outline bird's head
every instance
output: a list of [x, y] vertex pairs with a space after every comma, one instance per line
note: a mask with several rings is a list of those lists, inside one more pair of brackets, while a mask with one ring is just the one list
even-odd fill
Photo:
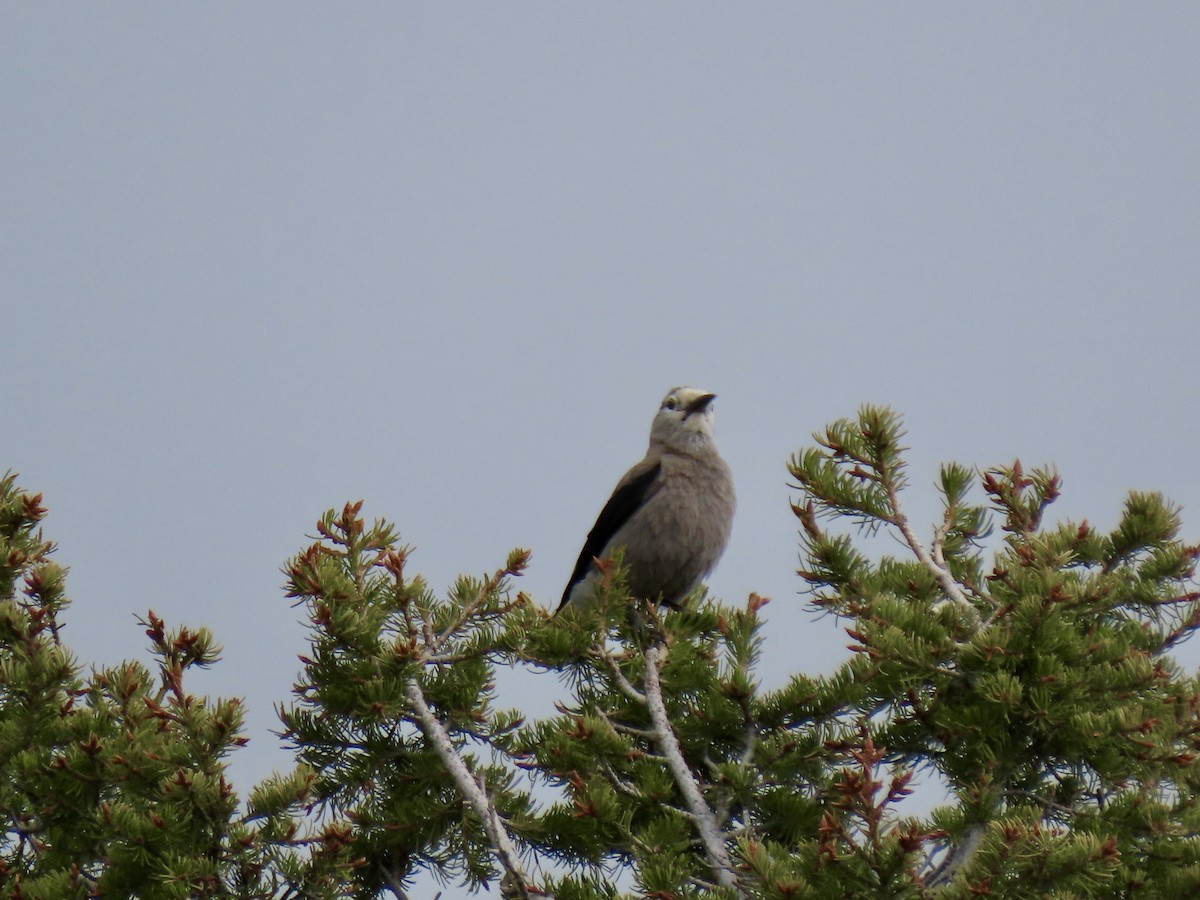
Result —
[[714, 433], [714, 415], [712, 404], [715, 394], [687, 386], [672, 388], [664, 398], [652, 423], [651, 434], [651, 443], [660, 443], [670, 447], [684, 448], [690, 445], [711, 441]]

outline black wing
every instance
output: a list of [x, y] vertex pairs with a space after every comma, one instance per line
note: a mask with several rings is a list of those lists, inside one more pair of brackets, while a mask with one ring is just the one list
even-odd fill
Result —
[[620, 482], [603, 508], [595, 524], [589, 533], [564, 592], [558, 611], [565, 606], [573, 588], [586, 577], [589, 568], [615, 534], [646, 501], [655, 494], [661, 485], [658, 479], [662, 466], [659, 460], [645, 462], [634, 468]]

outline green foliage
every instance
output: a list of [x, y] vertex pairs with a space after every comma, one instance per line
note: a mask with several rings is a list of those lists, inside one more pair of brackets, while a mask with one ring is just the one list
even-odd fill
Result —
[[513, 771], [488, 759], [521, 720], [517, 715], [492, 711], [495, 659], [501, 657], [499, 622], [525, 600], [509, 601], [506, 584], [523, 569], [528, 554], [514, 553], [503, 570], [483, 579], [461, 578], [445, 601], [436, 597], [421, 579], [406, 574], [407, 552], [387, 523], [377, 522], [368, 528], [358, 515], [361, 503], [325, 515], [317, 525], [321, 540], [293, 559], [286, 568], [290, 596], [301, 599], [310, 617], [313, 637], [294, 707], [281, 711], [286, 737], [296, 748], [299, 759], [317, 774], [317, 804], [351, 828], [355, 858], [362, 861], [349, 880], [353, 896], [372, 897], [381, 889], [406, 884], [419, 869], [481, 887], [498, 874], [492, 843], [477, 814], [464, 803], [408, 694], [418, 690], [475, 776], [485, 781], [492, 800], [505, 816], [520, 819], [529, 811], [528, 797], [513, 786]]
[[[0, 898], [137, 897], [143, 898], [333, 896], [350, 868], [348, 855], [322, 836], [305, 840], [298, 815], [311, 796], [311, 777], [281, 777], [255, 792], [256, 806], [248, 816], [237, 815], [237, 798], [225, 777], [225, 757], [241, 743], [242, 710], [238, 700], [207, 701], [185, 691], [186, 670], [215, 663], [219, 651], [206, 629], [170, 631], [152, 611], [144, 622], [158, 670], [155, 676], [136, 661], [85, 674], [59, 641], [59, 616], [68, 606], [62, 569], [48, 559], [54, 547], [41, 536], [42, 499], [19, 490], [11, 474], [0, 480], [0, 681], [0, 813], [5, 827], [0, 840]], [[318, 852], [304, 849], [313, 840]]]
[[[1198, 679], [1184, 676], [1168, 654], [1199, 622], [1194, 577], [1198, 548], [1179, 541], [1179, 512], [1156, 494], [1131, 494], [1116, 529], [1100, 535], [1086, 522], [1044, 526], [1044, 512], [1060, 493], [1060, 478], [1050, 469], [1024, 470], [1019, 462], [978, 474], [956, 464], [941, 470], [944, 516], [925, 549], [913, 537], [897, 501], [903, 470], [896, 417], [868, 407], [856, 422], [839, 422], [818, 440], [823, 448], [795, 457], [790, 470], [806, 494], [796, 505], [815, 603], [855, 620], [849, 632], [859, 653], [846, 665], [862, 695], [847, 691], [845, 712], [866, 717], [873, 742], [888, 749], [889, 763], [936, 769], [952, 787], [957, 805], [932, 823], [961, 834], [971, 822], [989, 823], [982, 848], [963, 865], [952, 885], [990, 896], [1027, 896], [1045, 891], [1064, 896], [1190, 896], [1199, 890], [1195, 810]], [[868, 561], [845, 536], [829, 535], [820, 525], [829, 512], [852, 510], [855, 479], [881, 526], [897, 528], [913, 559]], [[981, 546], [997, 519], [1004, 537], [986, 565]], [[874, 456], [844, 434], [881, 434]], [[1131, 806], [1156, 817], [1154, 826], [1126, 815]], [[949, 573], [957, 594], [948, 598], [943, 575]], [[972, 503], [969, 497], [978, 488], [985, 499]]]
[[[241, 805], [224, 775], [227, 756], [242, 743], [239, 702], [196, 698], [184, 687], [189, 668], [214, 664], [218, 650], [206, 629], [169, 629], [151, 612], [144, 621], [154, 662], [85, 673], [58, 640], [66, 580], [38, 526], [46, 511], [7, 476], [0, 488], [0, 897], [405, 897], [424, 876], [509, 897], [795, 898], [1076, 897], [1179, 898], [1200, 895], [1200, 680], [1180, 669], [1171, 652], [1200, 625], [1196, 546], [1180, 541], [1181, 512], [1157, 494], [1132, 493], [1110, 533], [1083, 522], [1046, 522], [1062, 483], [1052, 468], [942, 466], [935, 481], [943, 512], [926, 534], [906, 516], [902, 423], [887, 409], [865, 407], [856, 419], [834, 422], [791, 460], [803, 577], [815, 608], [840, 617], [856, 651], [836, 672], [765, 687], [757, 675], [764, 597], [733, 608], [699, 593], [677, 611], [630, 599], [619, 559], [606, 562], [595, 602], [553, 617], [511, 587], [530, 557], [516, 550], [495, 573], [460, 580], [441, 598], [408, 568], [408, 552], [388, 522], [365, 523], [356, 503], [321, 518], [314, 542], [286, 564], [288, 591], [311, 625], [294, 702], [279, 712], [297, 767], [252, 788]], [[537, 721], [496, 707], [496, 680], [515, 667], [556, 685], [558, 713]], [[910, 810], [913, 780], [924, 773], [949, 786], [945, 803], [926, 816]], [[880, 555], [876, 531], [895, 538]]]

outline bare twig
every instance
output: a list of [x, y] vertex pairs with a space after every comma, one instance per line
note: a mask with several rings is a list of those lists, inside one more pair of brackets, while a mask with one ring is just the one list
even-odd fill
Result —
[[645, 705], [647, 701], [646, 697], [633, 686], [624, 675], [616, 661], [604, 646], [599, 644], [592, 647], [592, 654], [603, 660], [611, 675], [615, 684], [621, 693], [629, 699], [640, 705]]
[[427, 704], [419, 683], [414, 676], [407, 683], [405, 692], [410, 708], [416, 719], [416, 723], [442, 761], [464, 799], [480, 819], [514, 890], [513, 896], [528, 900], [532, 895], [517, 849], [502, 820], [487, 794], [482, 779], [474, 775], [454, 747], [446, 729]]
[[633, 784], [625, 780], [615, 771], [610, 764], [604, 761], [603, 766], [608, 779], [619, 792], [634, 799], [642, 800], [646, 800], [646, 795], [642, 792]]
[[1054, 812], [1069, 817], [1073, 817], [1080, 813], [1078, 809], [1065, 805], [1041, 796], [1034, 792], [1022, 789], [1011, 788], [1004, 791], [1004, 798], [1018, 797], [1032, 801], [1042, 807], [1043, 817], [1048, 818], [1050, 813]]
[[438, 652], [451, 635], [456, 634], [475, 612], [502, 583], [507, 572], [501, 569], [484, 583], [469, 602], [465, 604], [452, 621], [438, 634], [431, 640], [427, 640], [430, 653]]
[[657, 741], [692, 817], [714, 875], [721, 886], [737, 891], [739, 897], [745, 896], [738, 885], [734, 869], [714, 813], [705, 800], [695, 779], [684, 758], [664, 704], [659, 673], [661, 644], [646, 650], [645, 701], [655, 728]]
[[901, 507], [894, 482], [889, 479], [886, 483], [887, 495], [892, 514], [891, 521], [900, 531], [907, 545], [920, 562], [935, 578], [946, 597], [967, 612], [977, 621], [978, 612], [968, 599], [943, 561], [940, 542], [935, 542], [934, 551], [937, 559], [928, 552], [917, 537]]
[[[751, 767], [758, 744], [758, 737], [749, 705], [744, 697], [739, 701], [746, 727], [743, 751], [736, 764], [743, 773]], [[724, 792], [715, 805], [714, 812], [719, 826], [723, 828], [728, 824], [733, 806], [734, 796], [732, 792]], [[724, 777], [719, 764], [714, 761], [705, 753], [704, 762], [715, 781]]]
[[[595, 708], [596, 713], [615, 733], [633, 737], [645, 741], [651, 741], [655, 740], [656, 732], [650, 729], [643, 729], [621, 723], [613, 719], [611, 713], [600, 707]], [[640, 702], [644, 704], [644, 699]]]
[[403, 885], [401, 880], [395, 872], [391, 871], [389, 867], [384, 867], [381, 872], [386, 885], [395, 897], [399, 900], [409, 900], [407, 892], [403, 889]]
[[968, 863], [978, 849], [986, 833], [987, 827], [984, 823], [975, 823], [968, 826], [959, 842], [951, 848], [947, 855], [924, 879], [926, 887], [937, 887], [949, 884], [961, 868]]

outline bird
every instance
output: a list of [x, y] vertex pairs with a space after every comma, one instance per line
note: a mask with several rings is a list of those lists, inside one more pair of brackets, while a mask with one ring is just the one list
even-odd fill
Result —
[[682, 385], [668, 391], [652, 421], [647, 455], [622, 476], [586, 539], [555, 615], [567, 608], [584, 606], [594, 595], [603, 574], [598, 564], [622, 550], [631, 596], [675, 608], [718, 563], [730, 537], [736, 502], [732, 473], [716, 449], [714, 437], [713, 393]]

